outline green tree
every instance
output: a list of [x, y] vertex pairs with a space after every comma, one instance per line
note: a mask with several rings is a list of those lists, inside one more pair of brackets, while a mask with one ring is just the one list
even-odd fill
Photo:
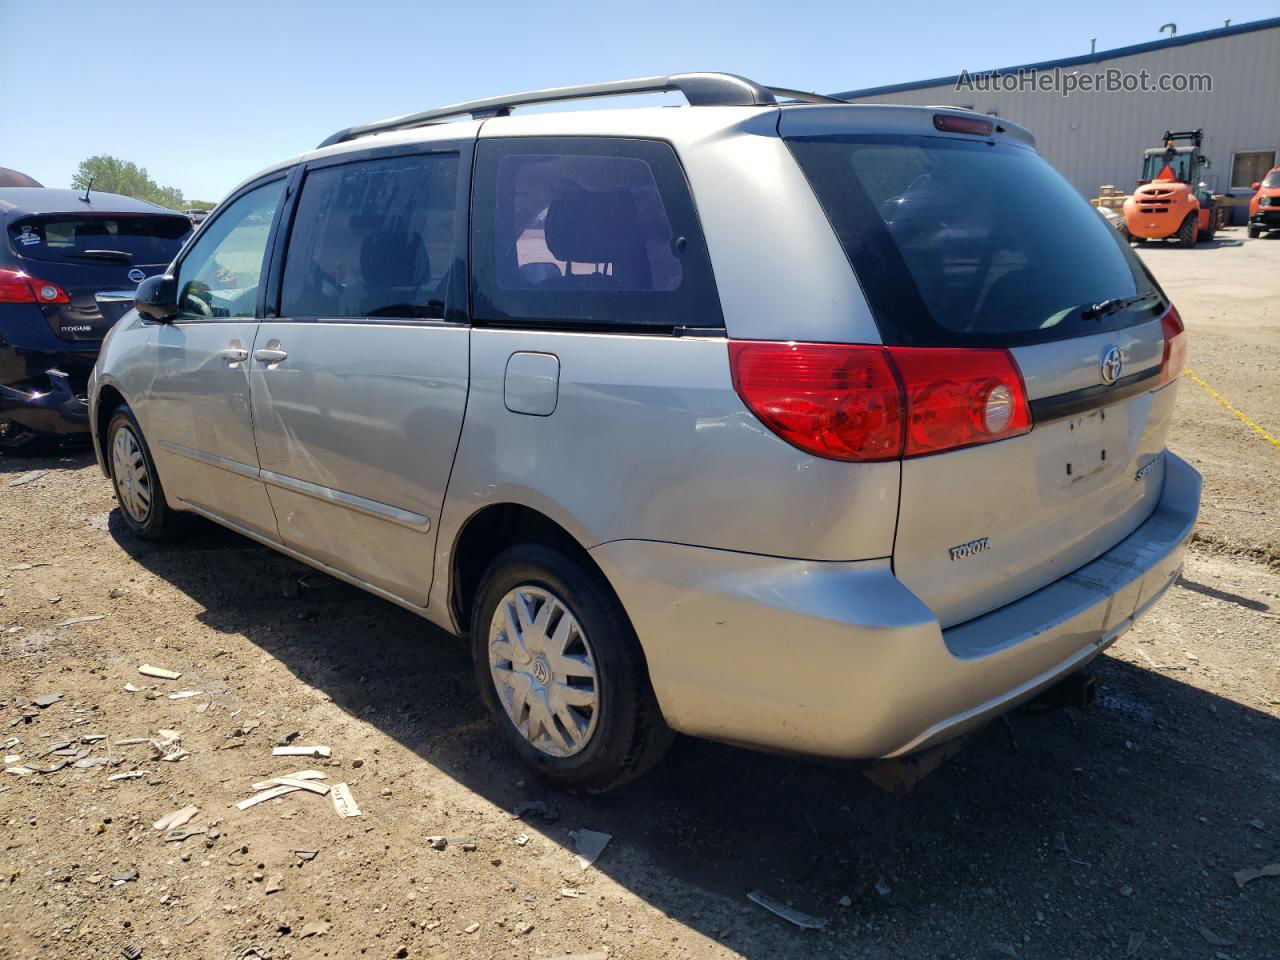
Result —
[[199, 200], [189, 200], [187, 203], [187, 209], [210, 210], [215, 209], [216, 203], [214, 202]]
[[120, 194], [150, 201], [177, 210], [185, 209], [185, 200], [181, 190], [173, 187], [161, 187], [149, 176], [146, 170], [131, 162], [107, 155], [95, 155], [81, 162], [71, 184], [73, 189], [84, 190], [92, 180], [93, 190]]

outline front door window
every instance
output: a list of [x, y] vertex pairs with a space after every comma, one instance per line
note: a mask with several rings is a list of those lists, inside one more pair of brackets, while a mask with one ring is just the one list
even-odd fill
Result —
[[284, 179], [259, 187], [243, 195], [213, 221], [196, 242], [179, 267], [179, 308], [182, 319], [195, 320], [254, 317], [266, 251], [272, 224], [283, 195]]

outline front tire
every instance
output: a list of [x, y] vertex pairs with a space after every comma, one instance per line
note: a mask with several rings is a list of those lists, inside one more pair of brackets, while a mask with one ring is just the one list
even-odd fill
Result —
[[1256, 239], [1260, 237], [1262, 233], [1262, 227], [1250, 225], [1248, 228], [1248, 237], [1251, 239]]
[[122, 405], [114, 413], [108, 426], [105, 451], [121, 515], [130, 531], [140, 538], [153, 541], [169, 539], [183, 531], [183, 518], [169, 507], [154, 462], [138, 421], [127, 405]]
[[601, 574], [584, 561], [550, 544], [530, 543], [509, 547], [490, 564], [478, 589], [470, 623], [474, 665], [483, 700], [508, 741], [525, 762], [546, 779], [568, 790], [600, 793], [642, 775], [662, 758], [672, 739], [652, 689], [642, 649], [622, 606]]
[[1191, 248], [1196, 245], [1198, 230], [1198, 215], [1194, 213], [1189, 213], [1180, 226], [1176, 234], [1179, 245], [1185, 248]]

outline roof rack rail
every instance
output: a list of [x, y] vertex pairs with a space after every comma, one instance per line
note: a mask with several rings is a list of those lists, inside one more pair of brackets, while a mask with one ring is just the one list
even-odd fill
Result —
[[768, 88], [775, 96], [802, 103], [815, 104], [846, 104], [850, 102], [837, 97], [793, 89], [772, 86]]
[[475, 119], [506, 116], [517, 106], [653, 92], [680, 92], [692, 106], [738, 106], [771, 105], [777, 102], [775, 92], [785, 97], [813, 102], [844, 102], [812, 94], [778, 88], [774, 90], [732, 73], [695, 72], [547, 89], [466, 102], [347, 128], [336, 132], [319, 144], [320, 148], [374, 134], [426, 125], [446, 119], [468, 115]]

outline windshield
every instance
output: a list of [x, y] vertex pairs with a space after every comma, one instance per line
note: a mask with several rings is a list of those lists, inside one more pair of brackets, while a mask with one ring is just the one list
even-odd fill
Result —
[[1280, 169], [1274, 169], [1265, 177], [1261, 184], [1263, 188], [1271, 189], [1280, 188]]
[[788, 142], [830, 218], [864, 289], [886, 343], [905, 345], [1012, 345], [1058, 339], [1134, 322], [1133, 310], [1149, 313], [1158, 296], [1100, 320], [1087, 309], [1105, 300], [1159, 292], [1153, 281], [1113, 228], [1038, 154], [1024, 147], [977, 140], [879, 135], [795, 138]]
[[161, 265], [170, 263], [191, 231], [190, 220], [180, 215], [106, 215], [81, 216], [58, 214], [22, 218], [9, 225], [8, 230], [13, 247], [22, 258], [43, 261], [84, 263], [92, 262]]
[[1168, 175], [1160, 177], [1167, 165], [1173, 175], [1173, 179], [1189, 183], [1191, 153], [1178, 153], [1171, 156], [1163, 152], [1146, 156], [1142, 178], [1144, 180], [1169, 179]]

